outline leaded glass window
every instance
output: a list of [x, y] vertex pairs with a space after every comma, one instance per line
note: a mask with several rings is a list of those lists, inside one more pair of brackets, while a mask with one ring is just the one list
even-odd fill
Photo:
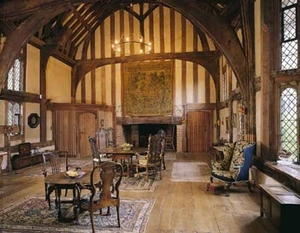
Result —
[[298, 69], [298, 49], [297, 26], [297, 0], [282, 0], [281, 22], [282, 23], [281, 30], [281, 69], [283, 70]]
[[[19, 58], [17, 58], [14, 62], [14, 63], [8, 73], [7, 80], [7, 88], [8, 90], [19, 91], [23, 91], [24, 70], [22, 69], [24, 68], [23, 64], [23, 60]], [[19, 133], [13, 134], [11, 135], [17, 135], [22, 134], [22, 128], [21, 126], [23, 109], [22, 108], [22, 104], [20, 103], [9, 101], [7, 104], [7, 125], [15, 125], [19, 126]]]
[[281, 94], [280, 105], [280, 116], [281, 146], [281, 150], [284, 150], [292, 153], [292, 160], [294, 161], [298, 161], [297, 156], [298, 158], [298, 150], [297, 146], [298, 142], [297, 137], [298, 139], [297, 132], [297, 91], [295, 88], [289, 87], [283, 90]]
[[12, 90], [19, 91], [23, 91], [23, 64], [20, 59], [16, 59], [13, 65], [9, 71], [7, 81], [7, 89]]

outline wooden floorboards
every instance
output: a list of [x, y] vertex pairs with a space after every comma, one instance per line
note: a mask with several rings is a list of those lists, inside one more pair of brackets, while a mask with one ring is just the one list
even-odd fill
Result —
[[[166, 169], [162, 173], [162, 179], [152, 192], [121, 192], [121, 197], [126, 198], [145, 198], [154, 199], [155, 203], [150, 215], [145, 233], [251, 233], [278, 233], [272, 226], [268, 219], [260, 217], [259, 194], [258, 188], [254, 187], [251, 194], [246, 185], [231, 186], [229, 198], [223, 195], [215, 195], [210, 191], [206, 191], [206, 182], [175, 182], [171, 181], [172, 164], [176, 161], [197, 161], [210, 163], [211, 157], [209, 154], [199, 154], [177, 153], [176, 160], [170, 159], [166, 160]], [[11, 203], [16, 201], [25, 196], [34, 194], [39, 195], [44, 195], [44, 189], [43, 176], [33, 178], [29, 176], [34, 171], [38, 171], [42, 168], [42, 164], [33, 167], [24, 169], [17, 171], [12, 174], [3, 174], [0, 183], [0, 192], [5, 191], [1, 196], [1, 208], [4, 208]]]

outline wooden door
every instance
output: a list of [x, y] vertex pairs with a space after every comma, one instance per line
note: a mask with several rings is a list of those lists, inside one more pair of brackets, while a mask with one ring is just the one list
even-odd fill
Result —
[[53, 113], [53, 137], [55, 141], [55, 150], [64, 151], [68, 151], [69, 155], [72, 156], [76, 156], [78, 151], [77, 152], [76, 137], [76, 132], [77, 132], [76, 128], [75, 119], [75, 115], [73, 111], [69, 110], [55, 110]]
[[208, 152], [211, 145], [211, 141], [212, 141], [211, 137], [212, 133], [211, 134], [212, 129], [211, 124], [211, 113], [208, 111], [193, 111], [187, 113], [187, 144], [188, 152]]
[[79, 127], [78, 125], [79, 132], [78, 136], [79, 140], [79, 157], [84, 157], [91, 156], [91, 151], [88, 139], [88, 135], [89, 136], [95, 137], [95, 135], [97, 128], [96, 120], [97, 116], [95, 114], [91, 113], [83, 113], [79, 115]]

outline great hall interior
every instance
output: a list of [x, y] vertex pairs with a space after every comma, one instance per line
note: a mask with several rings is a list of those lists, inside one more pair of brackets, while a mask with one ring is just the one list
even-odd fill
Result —
[[[0, 219], [2, 232], [54, 232], [46, 228], [13, 228], [4, 208], [29, 195], [44, 195], [45, 191], [45, 174], [38, 179], [23, 175], [40, 171], [48, 162], [46, 153], [53, 151], [67, 152], [69, 161], [89, 162], [90, 171], [103, 163], [95, 164], [94, 149], [99, 152], [99, 159], [113, 155], [114, 161], [122, 162], [125, 177], [142, 170], [144, 165], [137, 154], [143, 149], [150, 151], [150, 135], [158, 135], [163, 138], [164, 156], [159, 169], [161, 176], [153, 192], [139, 192], [121, 191], [121, 198], [155, 200], [146, 223], [135, 232], [188, 232], [295, 233], [299, 227], [297, 223], [300, 210], [300, 142], [299, 138], [300, 46], [300, 2], [296, 0], [141, 0], [137, 1], [121, 0], [1, 0], [0, 8], [0, 165], [2, 162], [0, 189], [1, 204]], [[176, 168], [175, 162], [192, 162], [199, 164], [206, 163], [211, 170], [206, 181], [173, 182], [173, 169], [188, 173], [190, 168]], [[126, 156], [115, 152], [123, 144], [130, 144], [130, 151], [134, 151], [128, 160]], [[90, 232], [90, 228], [83, 230], [63, 228], [58, 232]], [[120, 227], [110, 231], [128, 232], [122, 219]], [[61, 187], [53, 185], [56, 195], [51, 194], [51, 198], [57, 197]], [[230, 157], [227, 169], [222, 166], [229, 153]], [[91, 139], [95, 139], [94, 148]], [[76, 184], [76, 190], [81, 188]]]

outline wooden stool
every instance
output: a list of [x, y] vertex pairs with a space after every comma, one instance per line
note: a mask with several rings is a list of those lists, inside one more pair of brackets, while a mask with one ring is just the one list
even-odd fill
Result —
[[218, 183], [209, 183], [211, 182], [207, 183], [207, 190], [205, 191], [211, 191], [214, 192], [212, 193], [216, 195], [219, 194], [224, 193], [225, 188], [224, 187], [222, 184]]

